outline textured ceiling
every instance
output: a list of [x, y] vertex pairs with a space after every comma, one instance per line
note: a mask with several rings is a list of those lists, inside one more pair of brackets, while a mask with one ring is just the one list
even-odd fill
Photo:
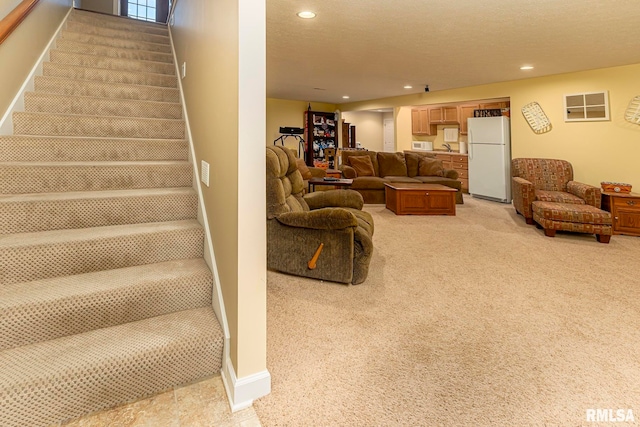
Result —
[[[274, 98], [335, 103], [351, 102], [423, 92], [426, 83], [433, 91], [584, 70], [640, 63], [640, 0], [351, 0], [267, 0], [267, 97]], [[310, 20], [299, 19], [295, 14], [303, 9], [317, 12], [317, 18]], [[526, 64], [535, 65], [533, 71], [521, 71], [519, 67]], [[414, 85], [412, 90], [402, 89], [405, 84]]]

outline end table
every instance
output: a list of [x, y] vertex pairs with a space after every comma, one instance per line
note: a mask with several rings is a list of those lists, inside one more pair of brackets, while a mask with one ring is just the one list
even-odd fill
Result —
[[631, 192], [632, 193], [626, 193], [606, 192], [602, 191], [602, 209], [612, 213], [612, 230], [613, 234], [622, 234], [636, 236], [640, 236], [640, 194]]

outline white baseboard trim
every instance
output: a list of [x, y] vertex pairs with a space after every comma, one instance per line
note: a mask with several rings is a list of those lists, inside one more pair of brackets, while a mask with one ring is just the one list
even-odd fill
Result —
[[49, 53], [51, 49], [55, 47], [55, 42], [60, 32], [64, 27], [69, 16], [74, 8], [70, 8], [38, 59], [23, 83], [21, 87], [6, 111], [4, 115], [0, 120], [0, 135], [13, 135], [13, 125], [12, 116], [13, 112], [20, 112], [24, 111], [24, 94], [25, 92], [34, 90], [34, 82], [35, 76], [41, 76], [44, 62], [49, 60]]
[[234, 412], [250, 407], [255, 399], [265, 396], [271, 392], [271, 377], [269, 371], [265, 370], [249, 376], [238, 379], [236, 375], [231, 361], [227, 359], [223, 365], [221, 376], [226, 389], [231, 411]]

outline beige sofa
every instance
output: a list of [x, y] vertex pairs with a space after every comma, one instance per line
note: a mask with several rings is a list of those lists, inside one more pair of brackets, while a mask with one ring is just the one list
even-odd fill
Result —
[[[424, 175], [420, 173], [433, 168], [425, 167], [427, 163], [438, 162], [434, 153], [427, 152], [421, 153], [408, 151], [391, 153], [362, 150], [341, 150], [341, 164], [339, 168], [342, 172], [344, 178], [354, 179], [350, 188], [359, 192], [363, 197], [365, 203], [374, 204], [385, 204], [385, 183], [423, 183], [440, 184], [456, 189], [456, 204], [462, 204], [463, 200], [461, 188], [461, 182], [457, 180], [458, 176], [458, 171], [443, 168], [435, 175]], [[362, 161], [364, 156], [369, 157], [373, 169], [371, 173], [359, 174], [358, 169], [362, 170]], [[429, 159], [421, 163], [422, 158]]]

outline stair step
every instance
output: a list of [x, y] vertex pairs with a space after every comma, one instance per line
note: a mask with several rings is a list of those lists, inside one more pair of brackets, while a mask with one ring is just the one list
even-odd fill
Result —
[[0, 351], [26, 345], [122, 324], [189, 309], [211, 306], [212, 292], [212, 274], [202, 258], [175, 260], [160, 263], [47, 279], [11, 284], [0, 287]]
[[181, 139], [185, 137], [185, 124], [183, 120], [169, 119], [154, 119], [130, 117], [100, 116], [89, 116], [24, 112], [13, 112], [14, 133], [21, 135], [81, 136], [131, 138], [162, 138]]
[[72, 15], [77, 15], [91, 17], [98, 20], [104, 21], [125, 22], [129, 22], [137, 26], [151, 27], [156, 28], [166, 28], [166, 24], [147, 21], [139, 20], [125, 16], [120, 16], [111, 14], [107, 14], [81, 9], [74, 9]]
[[28, 425], [32, 427], [45, 426], [142, 397], [205, 377], [219, 374], [222, 360], [223, 335], [212, 309], [207, 307], [178, 312], [130, 323], [12, 349], [0, 352], [0, 370], [4, 373], [0, 378], [0, 424], [9, 427]]
[[196, 219], [197, 215], [197, 195], [194, 189], [189, 187], [175, 188], [94, 191], [82, 192], [44, 193], [17, 195], [0, 195], [0, 234], [22, 233], [52, 230], [85, 228], [116, 225]]
[[66, 29], [76, 32], [87, 34], [98, 35], [104, 37], [109, 37], [117, 39], [136, 40], [160, 44], [170, 44], [170, 40], [168, 36], [163, 35], [149, 34], [142, 32], [125, 30], [121, 30], [105, 28], [71, 20], [66, 22]]
[[188, 160], [188, 141], [181, 139], [107, 139], [83, 137], [14, 136], [13, 136], [0, 136], [0, 162], [71, 162], [94, 161], [137, 161]]
[[161, 44], [146, 42], [140, 40], [120, 39], [115, 39], [92, 34], [88, 34], [76, 32], [65, 29], [60, 31], [59, 40], [65, 40], [72, 41], [100, 46], [130, 49], [140, 49], [145, 51], [172, 54], [171, 46], [166, 44]]
[[154, 101], [133, 100], [109, 98], [87, 97], [54, 94], [42, 92], [26, 92], [24, 97], [25, 111], [32, 112], [86, 115], [114, 116], [131, 117], [173, 119], [182, 119], [182, 106], [178, 103], [170, 103]]
[[102, 56], [112, 58], [138, 60], [160, 62], [169, 63], [173, 64], [173, 55], [165, 53], [154, 52], [138, 49], [122, 48], [89, 44], [70, 40], [60, 39], [56, 41], [56, 49], [63, 51], [82, 54]]
[[192, 165], [185, 161], [150, 161], [148, 162], [11, 162], [0, 163], [0, 194], [21, 194], [54, 192], [115, 190], [172, 187], [188, 187], [192, 185], [193, 176]]
[[162, 62], [125, 59], [114, 58], [69, 52], [57, 49], [52, 49], [49, 53], [51, 62], [55, 62], [86, 67], [100, 68], [113, 70], [132, 71], [147, 72], [170, 75], [175, 75], [175, 68], [173, 64]]
[[69, 17], [69, 22], [78, 22], [100, 27], [118, 30], [142, 32], [150, 34], [155, 34], [164, 36], [168, 36], [168, 30], [165, 25], [155, 24], [148, 24], [143, 21], [133, 19], [125, 17], [115, 17], [115, 19], [106, 19], [103, 16], [96, 14], [91, 15], [74, 12]]
[[38, 92], [43, 92], [67, 95], [142, 100], [169, 102], [180, 102], [180, 96], [178, 88], [174, 88], [151, 86], [143, 86], [135, 84], [102, 82], [85, 80], [76, 80], [65, 78], [45, 76], [37, 76], [35, 79], [35, 90]]
[[127, 267], [180, 259], [203, 257], [203, 229], [196, 220], [177, 221], [122, 225], [77, 229], [71, 229], [0, 235], [0, 257], [3, 261], [3, 268], [0, 272], [0, 283], [6, 284]]
[[130, 71], [132, 72], [118, 71], [96, 68], [90, 68], [58, 63], [45, 62], [43, 65], [43, 76], [91, 81], [109, 83], [117, 83], [135, 85], [153, 86], [176, 89], [177, 85], [177, 77], [169, 75]]

